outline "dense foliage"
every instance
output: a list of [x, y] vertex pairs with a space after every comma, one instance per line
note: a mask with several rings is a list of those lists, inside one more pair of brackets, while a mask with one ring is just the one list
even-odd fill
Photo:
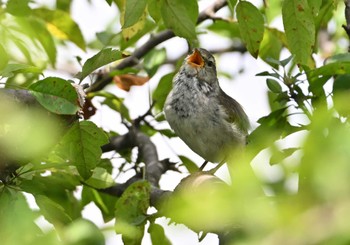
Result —
[[[87, 43], [79, 27], [71, 16], [71, 0], [56, 0], [55, 8], [48, 8], [29, 0], [0, 1], [0, 233], [1, 244], [105, 244], [103, 230], [82, 216], [83, 208], [92, 202], [99, 208], [106, 223], [115, 219], [114, 231], [121, 235], [125, 244], [140, 244], [145, 232], [150, 234], [153, 244], [170, 244], [163, 226], [156, 222], [159, 217], [170, 217], [172, 222], [183, 223], [196, 232], [204, 231], [218, 234], [221, 244], [346, 244], [350, 242], [350, 227], [347, 219], [350, 215], [350, 133], [349, 126], [350, 56], [347, 52], [348, 35], [350, 28], [350, 3], [336, 0], [304, 0], [266, 1], [218, 0], [199, 13], [197, 0], [107, 0], [103, 3], [119, 10], [119, 22], [99, 33], [94, 41]], [[158, 181], [166, 171], [177, 170], [180, 165], [159, 157], [151, 137], [158, 134], [171, 138], [176, 137], [171, 131], [157, 126], [166, 120], [161, 113], [165, 99], [171, 88], [171, 81], [178, 63], [169, 60], [165, 49], [156, 46], [176, 36], [186, 39], [190, 47], [201, 46], [200, 38], [207, 35], [225, 39], [231, 46], [223, 48], [212, 46], [216, 57], [229, 52], [249, 53], [252, 57], [263, 60], [271, 68], [256, 75], [266, 83], [271, 113], [259, 119], [257, 127], [252, 129], [245, 154], [239, 159], [231, 159], [230, 171], [233, 183], [229, 186], [210, 176], [202, 181], [196, 164], [180, 155], [182, 170], [193, 174], [179, 184], [174, 192], [163, 191]], [[131, 118], [123, 99], [108, 91], [108, 86], [116, 86], [128, 92], [130, 87], [146, 84], [164, 64], [173, 64], [173, 72], [163, 75], [151, 96], [150, 110], [137, 118]], [[55, 70], [59, 50], [71, 44], [95, 54], [86, 60], [70, 57], [81, 65], [81, 71], [67, 80], [59, 76], [45, 76], [47, 70]], [[106, 106], [121, 117], [116, 122], [124, 125], [126, 133], [107, 131], [90, 120], [96, 109], [93, 104]], [[269, 156], [269, 163], [280, 173], [272, 178], [261, 178], [255, 175], [250, 163], [263, 153]], [[37, 225], [40, 215], [55, 227], [48, 231]], [[29, 209], [27, 197], [33, 197], [39, 209]], [[129, 176], [125, 183], [115, 183], [116, 176]], [[298, 137], [297, 145], [289, 146], [288, 139]], [[158, 212], [149, 213], [149, 206], [157, 207]], [[115, 155], [101, 157], [104, 152], [115, 152]]]

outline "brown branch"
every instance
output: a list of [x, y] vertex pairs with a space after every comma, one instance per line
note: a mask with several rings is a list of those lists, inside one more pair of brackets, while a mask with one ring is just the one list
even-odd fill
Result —
[[[134, 51], [132, 55], [126, 58], [115, 67], [114, 70], [121, 70], [125, 68], [133, 66], [139, 63], [139, 60], [144, 56], [152, 49], [159, 44], [175, 36], [172, 30], [166, 30], [152, 36], [148, 41]], [[197, 25], [207, 19], [210, 19], [214, 12], [216, 12], [220, 9], [227, 5], [227, 0], [216, 0], [213, 4], [201, 12], [200, 11], [197, 21]], [[101, 90], [107, 85], [111, 82], [112, 78], [108, 73], [101, 75], [92, 85], [88, 90], [88, 92], [92, 92]]]

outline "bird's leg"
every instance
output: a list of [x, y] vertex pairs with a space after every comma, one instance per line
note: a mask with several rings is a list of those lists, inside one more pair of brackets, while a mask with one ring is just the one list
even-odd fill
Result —
[[207, 165], [208, 161], [204, 161], [204, 163], [200, 166], [199, 171], [203, 171], [204, 167]]
[[207, 171], [208, 173], [214, 175], [212, 174], [216, 174], [215, 173], [225, 162], [225, 160], [222, 160], [218, 165], [211, 169], [212, 170]]

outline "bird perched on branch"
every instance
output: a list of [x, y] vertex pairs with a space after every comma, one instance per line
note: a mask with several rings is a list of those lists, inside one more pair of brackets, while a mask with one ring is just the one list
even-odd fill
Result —
[[166, 100], [164, 108], [166, 118], [171, 127], [175, 132], [192, 150], [205, 159], [204, 164], [199, 168], [202, 170], [207, 162], [218, 163], [223, 164], [230, 156], [235, 151], [246, 144], [246, 137], [248, 133], [249, 123], [248, 117], [238, 102], [229, 96], [220, 88], [217, 76], [216, 66], [214, 57], [206, 50], [201, 48], [197, 48], [186, 58], [178, 73], [175, 76], [173, 80], [173, 87]]

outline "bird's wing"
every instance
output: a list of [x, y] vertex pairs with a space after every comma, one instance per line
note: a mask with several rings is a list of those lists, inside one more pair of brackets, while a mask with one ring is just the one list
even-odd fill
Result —
[[244, 111], [241, 105], [235, 100], [229, 96], [221, 89], [220, 90], [219, 103], [222, 105], [228, 116], [227, 120], [231, 123], [233, 123], [237, 124], [242, 131], [247, 134], [250, 126], [250, 123], [248, 117]]

